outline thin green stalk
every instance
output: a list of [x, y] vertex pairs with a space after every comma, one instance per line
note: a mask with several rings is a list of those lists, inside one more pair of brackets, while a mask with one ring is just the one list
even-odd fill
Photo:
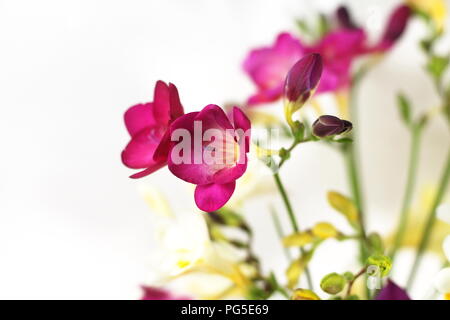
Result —
[[404, 238], [412, 199], [413, 192], [415, 188], [417, 175], [417, 169], [418, 165], [419, 155], [421, 136], [422, 130], [420, 126], [415, 126], [417, 127], [412, 128], [412, 132], [411, 147], [409, 159], [409, 165], [405, 191], [403, 198], [400, 218], [396, 235], [393, 248], [391, 254], [392, 261], [394, 261], [396, 254], [402, 243]]
[[425, 225], [420, 242], [413, 265], [408, 280], [407, 285], [407, 289], [411, 289], [413, 285], [419, 267], [423, 257], [423, 255], [428, 246], [432, 230], [434, 226], [436, 218], [436, 210], [443, 198], [446, 192], [448, 185], [450, 177], [450, 150], [449, 150], [443, 172], [440, 181], [437, 194], [434, 200]]
[[[365, 221], [365, 213], [364, 200], [362, 188], [361, 179], [359, 160], [355, 144], [357, 139], [354, 139], [352, 143], [347, 146], [344, 150], [346, 158], [348, 176], [353, 199], [359, 212], [361, 240], [360, 247], [362, 262], [367, 258], [366, 242], [367, 240]], [[358, 125], [358, 109], [356, 105], [358, 85], [366, 73], [368, 69], [362, 68], [354, 77], [352, 83], [352, 88], [350, 92], [349, 111], [352, 123], [353, 123], [354, 131], [353, 136], [359, 130]]]
[[[274, 208], [270, 206], [270, 210], [274, 226], [275, 226], [275, 229], [280, 240], [282, 240], [285, 236], [284, 232], [282, 228], [281, 223], [278, 217], [278, 215]], [[287, 248], [283, 246], [283, 251], [288, 261], [292, 261], [292, 257], [290, 252]]]
[[[278, 173], [274, 173], [273, 175], [278, 189], [280, 193], [287, 211], [292, 227], [294, 232], [299, 232], [299, 228], [293, 209], [282, 182]], [[308, 284], [310, 290], [313, 290], [313, 284], [311, 274], [308, 267], [305, 268], [305, 273], [307, 278]], [[301, 249], [301, 254], [304, 255], [305, 253], [302, 247]]]

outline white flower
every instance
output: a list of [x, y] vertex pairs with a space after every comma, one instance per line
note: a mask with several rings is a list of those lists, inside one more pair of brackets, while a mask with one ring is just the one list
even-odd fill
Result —
[[194, 208], [190, 211], [172, 211], [164, 196], [157, 189], [142, 185], [140, 192], [154, 213], [154, 226], [158, 247], [152, 254], [152, 273], [148, 283], [153, 286], [175, 286], [175, 291], [199, 298], [221, 297], [223, 292], [232, 292], [228, 290], [246, 286], [247, 277], [243, 273], [239, 263], [240, 257], [236, 250], [227, 243], [219, 243], [211, 241], [205, 218], [203, 213]]
[[[450, 267], [441, 270], [437, 275], [434, 280], [434, 285], [437, 291], [444, 294], [445, 299], [450, 300]], [[450, 224], [450, 207], [447, 203], [439, 207], [437, 212], [438, 218]], [[450, 263], [450, 235], [444, 239], [443, 244], [443, 250], [446, 257]]]
[[441, 204], [437, 209], [437, 218], [449, 224], [450, 224], [450, 203], [444, 203], [446, 204]]

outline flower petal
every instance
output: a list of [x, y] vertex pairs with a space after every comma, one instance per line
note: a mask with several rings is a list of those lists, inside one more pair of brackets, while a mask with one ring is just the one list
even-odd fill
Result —
[[128, 144], [125, 149], [122, 153], [122, 161], [127, 167], [136, 169], [149, 167], [155, 163], [153, 159], [153, 155], [156, 148], [159, 144], [161, 139], [161, 133], [159, 129], [154, 127], [150, 127], [140, 131], [138, 134], [134, 135], [132, 139]]
[[170, 107], [170, 96], [169, 87], [164, 81], [158, 80], [155, 86], [154, 93], [154, 98], [153, 105], [154, 103], [153, 111], [155, 119], [161, 124], [165, 124], [169, 123], [170, 119], [171, 112]]
[[304, 53], [303, 47], [299, 40], [288, 33], [281, 33], [277, 38], [275, 42], [272, 46], [256, 49], [250, 52], [243, 64], [243, 68], [256, 84], [260, 92], [249, 99], [248, 104], [254, 104], [264, 102], [274, 101], [280, 97], [282, 92], [282, 85], [287, 74], [290, 68], [301, 58]]
[[216, 184], [198, 185], [195, 190], [195, 201], [199, 209], [200, 209], [206, 212], [212, 212], [217, 210], [224, 206], [228, 200], [229, 200], [233, 193], [236, 185], [235, 181], [225, 184]]
[[173, 120], [183, 115], [184, 114], [184, 110], [182, 105], [181, 104], [179, 96], [178, 91], [175, 85], [169, 82], [170, 107], [170, 118]]
[[233, 118], [234, 128], [243, 130], [245, 135], [245, 140], [243, 141], [239, 140], [239, 142], [244, 143], [245, 143], [245, 152], [249, 152], [250, 148], [251, 128], [251, 123], [247, 116], [245, 114], [240, 108], [234, 106], [233, 111]]
[[125, 124], [128, 131], [131, 136], [135, 135], [142, 130], [151, 126], [155, 126], [156, 122], [153, 115], [153, 103], [147, 103], [145, 104], [139, 104], [131, 107], [125, 112], [124, 117]]
[[446, 237], [443, 242], [443, 250], [448, 261], [450, 262], [450, 235]]
[[193, 140], [195, 136], [194, 131], [194, 122], [200, 112], [193, 112], [184, 115], [175, 120], [171, 125], [170, 128], [171, 139], [175, 138], [174, 133], [176, 133], [178, 129], [186, 129], [191, 141], [186, 145], [190, 147], [191, 157], [185, 162], [180, 162], [175, 153], [179, 151], [179, 150], [173, 148], [179, 143], [183, 143], [181, 142], [172, 141], [168, 158], [168, 168], [174, 175], [183, 180], [195, 184], [208, 184], [213, 182], [213, 176], [215, 172], [207, 165], [201, 161], [201, 163], [195, 163], [195, 156], [199, 159], [203, 159], [203, 154], [195, 154], [195, 152], [201, 152], [204, 150], [196, 150], [193, 145]]
[[446, 223], [450, 224], [450, 203], [442, 203], [437, 209], [437, 218]]
[[380, 292], [376, 298], [376, 300], [411, 300], [408, 294], [405, 290], [401, 288], [395, 283], [391, 280], [389, 279], [387, 283]]
[[155, 163], [150, 165], [149, 167], [144, 170], [134, 174], [129, 177], [133, 179], [138, 179], [144, 177], [153, 173], [166, 165], [167, 163], [163, 161], [159, 161], [161, 162], [155, 162]]
[[194, 121], [202, 121], [202, 127], [203, 131], [210, 129], [234, 129], [228, 118], [225, 112], [219, 106], [212, 104], [208, 105], [199, 112]]
[[450, 292], [450, 268], [444, 268], [438, 273], [434, 280], [434, 285], [437, 291], [441, 293], [445, 294]]
[[170, 292], [164, 289], [146, 286], [141, 287], [144, 292], [143, 296], [142, 296], [141, 300], [192, 300], [188, 297], [182, 296], [176, 296], [174, 295]]

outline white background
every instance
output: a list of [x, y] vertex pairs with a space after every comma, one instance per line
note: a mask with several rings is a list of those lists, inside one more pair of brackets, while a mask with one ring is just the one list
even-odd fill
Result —
[[[42, 1], [0, 0], [0, 128], [1, 146], [0, 169], [0, 298], [120, 298], [131, 299], [139, 297], [139, 286], [146, 278], [152, 247], [151, 214], [136, 190], [140, 182], [127, 179], [132, 172], [121, 164], [120, 152], [129, 139], [122, 121], [123, 112], [134, 103], [151, 101], [155, 81], [159, 79], [176, 83], [183, 103], [188, 111], [197, 110], [210, 103], [222, 104], [228, 101], [242, 101], [253, 92], [253, 86], [241, 71], [240, 64], [249, 48], [271, 42], [279, 31], [295, 29], [294, 17], [312, 17], [316, 9], [331, 13], [339, 1], [196, 0], [190, 1]], [[416, 43], [424, 33], [422, 23], [415, 21], [400, 44], [373, 73], [363, 87], [360, 98], [364, 175], [369, 207], [369, 229], [389, 233], [396, 220], [406, 174], [408, 135], [398, 119], [394, 96], [402, 88], [423, 109], [437, 103], [432, 86], [422, 71], [423, 60]], [[302, 225], [307, 226], [319, 220], [336, 218], [324, 200], [328, 189], [346, 190], [345, 175], [339, 155], [325, 147], [312, 145], [299, 148], [284, 170], [287, 183]], [[245, 210], [256, 231], [256, 251], [271, 259], [264, 267], [282, 270], [285, 264], [271, 224], [266, 205], [274, 202], [282, 213], [278, 198], [251, 200]], [[450, 139], [443, 119], [436, 119], [426, 134], [421, 160], [420, 184], [435, 183]], [[398, 1], [365, 0], [348, 2], [361, 23], [365, 23], [374, 39], [381, 31], [386, 15]], [[325, 272], [344, 271], [353, 265], [344, 258], [354, 253], [352, 244], [331, 244], [320, 252], [312, 267], [317, 271], [317, 281]], [[178, 208], [193, 207], [192, 190], [164, 169], [146, 179], [145, 183], [159, 186]], [[401, 268], [396, 276], [401, 284], [409, 268]], [[403, 256], [407, 266], [410, 256], [407, 252]]]

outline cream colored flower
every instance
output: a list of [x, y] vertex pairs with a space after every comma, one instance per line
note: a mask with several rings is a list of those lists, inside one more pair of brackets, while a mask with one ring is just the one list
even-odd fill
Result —
[[189, 211], [173, 211], [164, 196], [155, 188], [147, 186], [141, 186], [140, 192], [154, 213], [154, 227], [158, 248], [152, 253], [151, 262], [151, 276], [149, 280], [149, 285], [175, 287], [175, 291], [181, 292], [197, 298], [206, 299], [213, 299], [231, 296], [242, 297], [250, 283], [248, 279], [252, 271], [239, 261], [243, 260], [235, 248], [226, 243], [220, 243], [211, 241], [204, 214], [196, 209]]
[[[443, 294], [446, 300], [450, 300], [450, 267], [448, 267], [443, 269], [439, 272], [435, 278], [434, 283], [436, 290]], [[438, 209], [438, 217], [446, 222], [450, 222], [450, 210], [448, 210], [448, 204], [442, 204]], [[443, 242], [442, 248], [446, 257], [448, 262], [450, 262], [450, 235], [448, 235]]]

